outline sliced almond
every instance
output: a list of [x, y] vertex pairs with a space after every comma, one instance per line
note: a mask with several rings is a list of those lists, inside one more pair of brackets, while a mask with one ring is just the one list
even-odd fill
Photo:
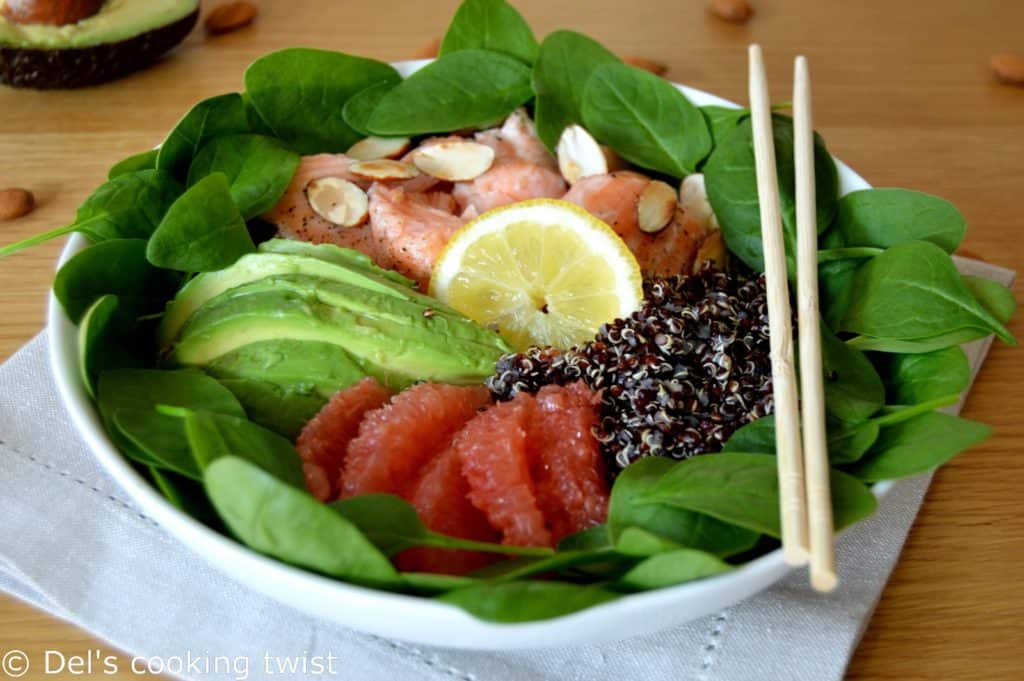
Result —
[[728, 262], [728, 251], [725, 245], [724, 240], [720, 231], [716, 231], [709, 234], [700, 245], [694, 261], [692, 270], [695, 274], [705, 267], [709, 267], [720, 270], [724, 270]]
[[377, 159], [366, 161], [358, 161], [349, 165], [349, 172], [361, 179], [383, 181], [390, 181], [407, 180], [420, 175], [419, 170], [412, 164], [400, 161], [385, 159]]
[[644, 233], [655, 233], [665, 228], [673, 218], [677, 207], [676, 191], [663, 181], [653, 180], [642, 191], [637, 201], [637, 208], [638, 226]]
[[366, 220], [368, 212], [368, 199], [366, 193], [352, 182], [338, 177], [325, 177], [311, 181], [306, 188], [307, 200], [315, 213], [331, 223], [344, 227], [353, 227], [361, 224]]
[[679, 192], [679, 203], [683, 211], [709, 231], [719, 229], [719, 224], [708, 199], [703, 174], [690, 174], [682, 180]]
[[494, 161], [495, 153], [491, 147], [475, 142], [455, 140], [448, 140], [418, 148], [412, 155], [412, 162], [420, 171], [442, 180], [455, 182], [472, 180], [487, 171]]
[[610, 170], [608, 153], [615, 155], [613, 151], [606, 147], [602, 147], [583, 127], [575, 124], [566, 127], [563, 131], [556, 147], [556, 152], [560, 171], [567, 182], [572, 185], [587, 176], [607, 174]]
[[359, 161], [367, 161], [379, 159], [390, 159], [397, 158], [406, 152], [410, 144], [410, 139], [406, 137], [386, 138], [371, 136], [357, 142], [344, 153], [347, 157]]

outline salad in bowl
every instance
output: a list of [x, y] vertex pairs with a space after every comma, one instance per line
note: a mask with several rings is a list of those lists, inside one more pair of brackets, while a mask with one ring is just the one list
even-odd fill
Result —
[[[768, 330], [750, 112], [623, 63], [598, 43], [573, 31], [555, 31], [538, 44], [523, 18], [503, 0], [468, 0], [457, 10], [436, 60], [393, 65], [338, 52], [296, 48], [268, 54], [248, 67], [244, 91], [203, 100], [187, 112], [158, 148], [120, 161], [69, 225], [6, 250], [75, 231], [54, 282], [50, 321], [53, 364], [70, 412], [90, 446], [146, 512], [214, 565], [288, 604], [363, 630], [427, 643], [481, 647], [539, 646], [625, 637], [687, 621], [750, 595], [783, 575]], [[834, 525], [840, 530], [871, 515], [891, 480], [929, 471], [989, 435], [987, 426], [936, 411], [956, 401], [971, 379], [962, 343], [993, 334], [1013, 343], [1004, 325], [1016, 306], [1005, 287], [958, 273], [951, 258], [967, 227], [958, 209], [938, 197], [902, 189], [874, 189], [831, 156], [818, 136], [815, 151], [824, 373]], [[780, 111], [773, 124], [787, 248], [795, 233], [792, 121]]]

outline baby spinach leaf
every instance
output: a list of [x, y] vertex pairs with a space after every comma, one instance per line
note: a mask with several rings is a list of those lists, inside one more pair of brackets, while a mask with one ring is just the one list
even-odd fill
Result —
[[106, 372], [100, 377], [98, 407], [105, 420], [120, 408], [152, 408], [158, 405], [169, 405], [241, 417], [245, 416], [244, 410], [231, 393], [218, 382], [201, 372], [193, 369], [169, 370], [141, 369], [127, 369]]
[[[863, 423], [849, 424], [829, 419], [827, 444], [831, 464], [846, 463], [857, 460], [866, 452], [878, 437], [879, 426], [869, 421]], [[770, 414], [754, 421], [735, 431], [723, 447], [723, 452], [731, 452], [767, 454], [775, 455], [775, 416]]]
[[78, 353], [80, 374], [89, 395], [95, 397], [98, 377], [106, 370], [132, 367], [141, 365], [141, 360], [125, 342], [125, 337], [134, 326], [134, 319], [124, 311], [116, 295], [104, 295], [96, 300], [82, 315], [78, 331]]
[[[183, 370], [169, 371], [146, 369], [122, 369], [113, 371], [105, 371], [99, 376], [97, 406], [106, 429], [121, 451], [132, 458], [149, 464], [167, 466], [167, 462], [160, 458], [156, 458], [149, 452], [164, 452], [166, 437], [175, 437], [176, 449], [166, 457], [187, 449], [184, 428], [179, 420], [156, 412], [155, 407], [160, 404], [199, 409], [241, 417], [246, 414], [232, 394], [215, 380], [196, 370]], [[133, 420], [137, 414], [122, 415], [121, 424], [131, 429], [128, 436], [118, 426], [116, 418], [119, 413], [127, 410], [144, 412], [143, 416]], [[187, 463], [185, 471], [194, 472], [195, 468]], [[190, 455], [176, 460], [191, 459]], [[159, 439], [153, 439], [155, 433], [159, 434]], [[131, 428], [137, 424], [140, 429]]]
[[958, 392], [912, 405], [888, 405], [869, 421], [881, 427], [883, 427], [906, 421], [918, 416], [956, 403], [959, 398]]
[[821, 263], [851, 259], [856, 260], [860, 260], [873, 257], [884, 252], [884, 248], [870, 247], [837, 247], [833, 248], [829, 248], [818, 251], [818, 262]]
[[1001, 284], [988, 278], [971, 275], [962, 275], [961, 280], [974, 297], [995, 319], [1004, 324], [1008, 323], [1016, 310], [1017, 305], [1012, 291]]
[[[675, 463], [653, 488], [636, 502], [662, 504], [708, 514], [725, 522], [736, 524], [776, 538], [780, 537], [778, 486], [775, 457], [761, 454], [723, 453], [715, 455], [695, 457]], [[834, 522], [837, 529], [870, 515], [874, 510], [876, 503], [871, 491], [855, 478], [834, 470], [830, 472]]]
[[247, 95], [253, 107], [274, 134], [299, 153], [344, 152], [361, 137], [343, 118], [343, 108], [349, 98], [373, 84], [384, 82], [398, 83], [400, 76], [391, 66], [378, 61], [337, 52], [305, 48], [291, 48], [272, 53], [252, 62], [245, 74]]
[[149, 241], [147, 248], [147, 258], [153, 264], [159, 267], [188, 272], [199, 272], [217, 270], [232, 265], [240, 256], [256, 250], [244, 220], [232, 198], [228, 181], [224, 174], [219, 172], [211, 174], [190, 187], [169, 209]]
[[960, 393], [968, 387], [970, 380], [970, 366], [965, 353], [958, 345], [929, 353], [892, 355], [889, 360], [886, 375], [886, 380], [890, 401], [895, 404], [916, 404], [950, 394]]
[[918, 341], [968, 329], [978, 329], [994, 332], [1007, 343], [1014, 344], [1013, 336], [997, 319], [977, 302], [963, 283], [950, 257], [939, 247], [925, 241], [909, 241], [890, 248], [882, 254], [865, 262], [856, 272], [852, 285], [857, 294], [853, 297], [840, 325], [840, 330], [877, 339], [891, 339], [899, 341]]
[[306, 490], [301, 461], [292, 443], [283, 437], [244, 418], [211, 412], [187, 410], [182, 414], [187, 441], [194, 459], [200, 471], [205, 470], [217, 459], [228, 456], [235, 456], [252, 463], [281, 481], [298, 489]]
[[837, 329], [849, 305], [850, 300], [853, 294], [852, 281], [857, 270], [862, 263], [862, 259], [845, 259], [819, 263], [819, 285], [820, 307], [822, 319], [830, 329]]
[[536, 94], [534, 116], [537, 134], [547, 147], [553, 151], [564, 129], [571, 124], [583, 124], [583, 118], [581, 113], [584, 89], [594, 69], [605, 63], [620, 63], [619, 58], [591, 38], [569, 30], [557, 30], [548, 35], [540, 45], [532, 75], [533, 89]]
[[836, 216], [836, 229], [846, 246], [868, 246], [886, 248], [912, 240], [928, 241], [951, 253], [958, 247], [966, 231], [966, 222], [959, 210], [948, 201], [925, 193], [895, 188], [874, 188], [851, 192], [840, 199]]
[[73, 229], [82, 232], [92, 241], [120, 238], [148, 238], [154, 231], [168, 209], [182, 193], [182, 186], [171, 176], [162, 170], [144, 170], [122, 175], [100, 186], [78, 209]]
[[741, 121], [750, 115], [749, 109], [714, 105], [706, 105], [699, 107], [707, 122], [713, 145], [717, 146], [738, 126]]
[[871, 447], [878, 438], [880, 433], [880, 428], [878, 424], [871, 421], [859, 424], [842, 424], [830, 428], [828, 435], [828, 445], [829, 461], [834, 465], [849, 463], [859, 460]]
[[350, 127], [362, 134], [369, 135], [368, 123], [374, 111], [385, 94], [396, 87], [397, 83], [387, 81], [374, 84], [352, 96], [346, 103], [343, 109], [343, 117]]
[[[742, 121], [713, 151], [703, 169], [709, 200], [721, 226], [723, 236], [729, 249], [749, 266], [759, 271], [763, 271], [760, 216], [751, 126], [751, 120]], [[782, 218], [788, 253], [792, 257], [795, 240], [795, 176], [793, 150], [793, 127], [791, 118], [776, 114], [772, 119]], [[816, 134], [814, 144], [817, 220], [819, 235], [827, 228], [835, 215], [838, 199], [838, 176], [836, 168], [822, 138]]]
[[864, 481], [874, 481], [894, 479], [916, 475], [933, 469], [945, 463], [958, 453], [986, 439], [992, 430], [986, 425], [939, 412], [930, 412], [882, 429], [878, 440], [864, 458], [849, 471]]
[[631, 464], [616, 479], [612, 489], [608, 518], [608, 529], [611, 540], [617, 545], [628, 528], [635, 527], [663, 537], [683, 547], [694, 548], [725, 557], [747, 550], [757, 542], [757, 533], [745, 528], [719, 520], [708, 515], [664, 504], [638, 503], [639, 499], [649, 493], [674, 466], [674, 461], [660, 457], [647, 457]]
[[213, 97], [199, 102], [177, 123], [159, 149], [155, 167], [170, 173], [181, 180], [185, 179], [193, 159], [206, 143], [219, 136], [246, 133], [250, 131], [250, 126], [242, 96], [237, 93], [230, 93]]
[[537, 558], [521, 557], [489, 565], [473, 572], [472, 577], [494, 581], [509, 581], [553, 573], [564, 573], [571, 568], [579, 568], [597, 563], [607, 564], [614, 563], [620, 572], [635, 561], [623, 558], [608, 548], [603, 549], [572, 551], [560, 551], [545, 557]]
[[122, 238], [148, 238], [159, 223], [167, 209], [181, 193], [182, 187], [172, 176], [160, 170], [144, 170], [121, 175], [100, 186], [78, 209], [75, 222], [0, 248], [0, 258], [24, 249], [73, 232], [80, 232], [93, 243], [109, 239]]
[[507, 582], [490, 582], [452, 591], [437, 598], [441, 601], [454, 605], [483, 620], [510, 623], [550, 619], [575, 612], [616, 599], [618, 595], [599, 586], [552, 581], [511, 581]]
[[158, 153], [158, 149], [152, 149], [123, 159], [111, 167], [108, 172], [108, 180], [112, 180], [119, 176], [130, 173], [142, 170], [156, 169], [156, 160]]
[[204, 472], [205, 490], [223, 521], [241, 541], [253, 549], [293, 564], [352, 582], [387, 587], [397, 586], [401, 581], [391, 563], [345, 518], [304, 491], [287, 484], [255, 465], [236, 456], [224, 456], [213, 462]]
[[171, 471], [182, 476], [196, 480], [201, 480], [201, 469], [194, 457], [188, 441], [183, 420], [157, 411], [154, 407], [138, 408], [118, 408], [113, 415], [114, 423], [118, 430], [134, 447], [133, 451], [141, 451], [155, 468]]
[[401, 572], [400, 576], [405, 587], [414, 592], [429, 595], [433, 595], [471, 586], [476, 584], [478, 580], [468, 576], [451, 575], [431, 573], [413, 572]]
[[427, 546], [447, 549], [481, 551], [495, 553], [531, 556], [552, 556], [552, 550], [544, 547], [522, 547], [487, 543], [447, 536], [428, 530], [422, 522], [414, 507], [399, 497], [388, 494], [366, 494], [331, 503], [331, 507], [360, 529], [366, 537], [386, 555], [390, 556], [415, 546]]
[[664, 79], [641, 69], [620, 63], [607, 63], [596, 67], [591, 75], [583, 92], [581, 111], [585, 127], [600, 141], [610, 146], [624, 158], [638, 165], [679, 178], [695, 171], [698, 164], [711, 150], [711, 137], [704, 116], [677, 88]]
[[562, 538], [557, 545], [557, 551], [586, 551], [602, 549], [609, 549], [613, 546], [607, 525], [599, 524], [585, 529]]
[[532, 96], [529, 68], [513, 58], [499, 53], [476, 49], [464, 49], [441, 57], [410, 76], [384, 95], [365, 124], [369, 132], [381, 136], [400, 136], [446, 132], [466, 128], [484, 127], [498, 122]]
[[858, 422], [866, 419], [885, 404], [885, 389], [881, 378], [870, 361], [863, 353], [847, 345], [834, 336], [826, 327], [821, 330], [821, 343], [826, 411], [837, 419], [847, 422]]
[[651, 556], [640, 563], [621, 576], [613, 585], [617, 588], [632, 591], [641, 591], [661, 588], [683, 583], [729, 571], [733, 567], [713, 555], [692, 549], [684, 548]]
[[967, 327], [929, 337], [908, 340], [887, 338], [876, 338], [868, 336], [856, 336], [846, 341], [847, 344], [865, 352], [870, 351], [892, 353], [925, 353], [960, 345], [989, 335], [991, 331], [987, 329], [978, 327]]
[[439, 56], [465, 49], [478, 48], [505, 54], [530, 65], [534, 62], [538, 49], [538, 44], [528, 24], [519, 12], [504, 0], [464, 0], [456, 12], [441, 43]]
[[288, 187], [300, 160], [299, 156], [273, 138], [257, 135], [232, 135], [219, 137], [213, 140], [198, 153], [188, 172], [188, 185], [193, 186], [203, 179], [216, 172], [223, 173], [228, 181], [232, 198], [246, 221], [272, 208]]
[[87, 307], [104, 294], [115, 294], [126, 309], [142, 314], [159, 310], [180, 285], [180, 275], [153, 267], [146, 259], [146, 241], [141, 239], [112, 239], [95, 244], [76, 254], [61, 267], [54, 279], [53, 291], [70, 319], [77, 323]]
[[683, 548], [678, 543], [660, 535], [638, 527], [626, 527], [620, 533], [614, 549], [624, 555], [642, 557], [646, 557]]
[[150, 466], [148, 471], [156, 487], [172, 505], [199, 521], [219, 531], [225, 530], [215, 510], [209, 501], [201, 484], [177, 474]]

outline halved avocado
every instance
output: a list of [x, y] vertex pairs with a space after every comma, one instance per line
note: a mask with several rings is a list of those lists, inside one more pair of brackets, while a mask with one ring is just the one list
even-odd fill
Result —
[[[17, 87], [41, 89], [72, 88], [94, 85], [123, 76], [147, 66], [183, 40], [193, 28], [199, 16], [199, 0], [108, 0], [96, 13], [75, 23], [56, 25], [40, 23], [16, 23], [0, 15], [0, 82]], [[0, 11], [9, 0], [0, 0]]]

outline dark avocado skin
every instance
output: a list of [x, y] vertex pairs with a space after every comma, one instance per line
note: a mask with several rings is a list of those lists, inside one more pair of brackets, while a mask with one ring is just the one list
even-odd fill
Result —
[[148, 66], [160, 56], [181, 42], [190, 32], [197, 22], [199, 14], [198, 10], [173, 23], [153, 29], [127, 40], [84, 48], [64, 49], [40, 49], [0, 46], [0, 82], [17, 88], [50, 89], [68, 89], [95, 85], [121, 77]]

